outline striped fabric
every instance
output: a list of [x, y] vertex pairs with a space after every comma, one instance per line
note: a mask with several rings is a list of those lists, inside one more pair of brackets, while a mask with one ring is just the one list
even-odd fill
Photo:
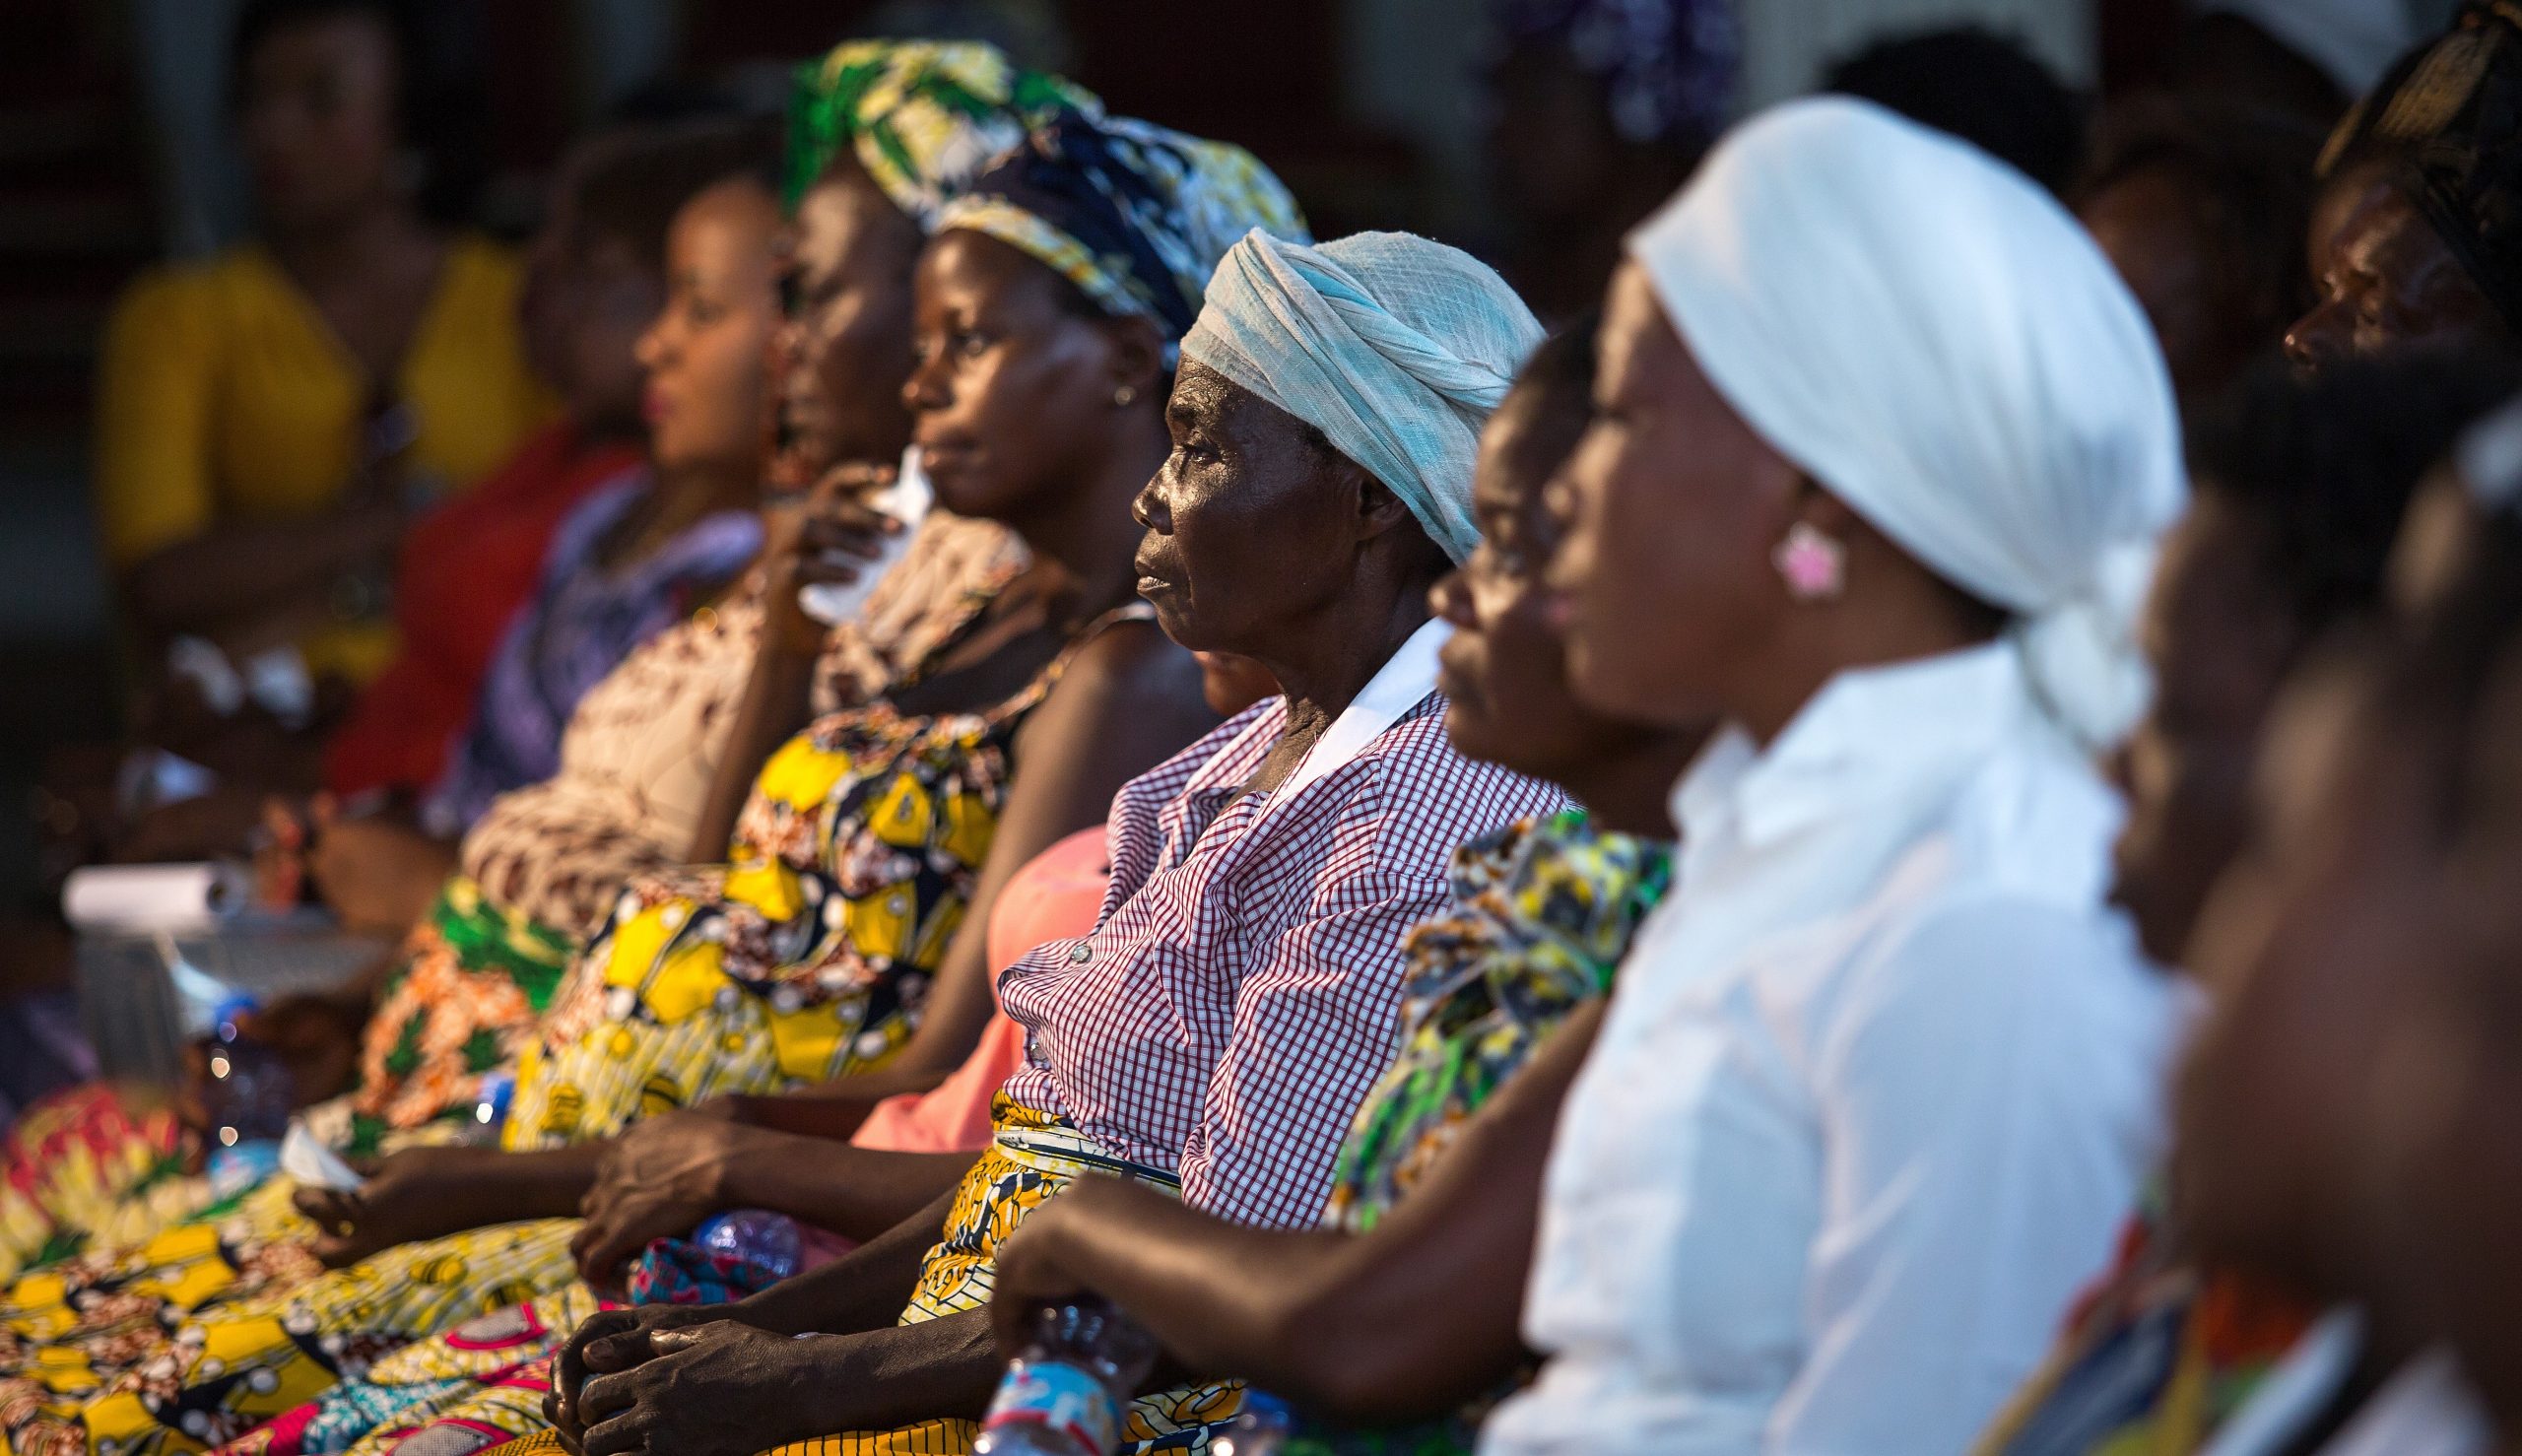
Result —
[[1285, 701], [1267, 699], [1120, 792], [1109, 829], [1113, 878], [1096, 930], [1083, 939], [1049, 942], [1001, 974], [1002, 1004], [1028, 1034], [1028, 1061], [1005, 1089], [1015, 1102], [1066, 1118], [1120, 1159], [1180, 1170], [1185, 1203], [1239, 1223], [1309, 1227], [1320, 1220], [1339, 1144], [1352, 1113], [1396, 1047], [1405, 931], [1448, 907], [1448, 859], [1455, 846], [1564, 804], [1556, 789], [1455, 754], [1443, 731], [1445, 698], [1431, 692], [1349, 761], [1289, 796], [1239, 793], [1286, 726]]

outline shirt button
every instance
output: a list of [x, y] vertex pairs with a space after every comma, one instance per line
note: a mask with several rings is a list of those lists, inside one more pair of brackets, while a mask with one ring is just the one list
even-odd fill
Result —
[[1073, 949], [1069, 959], [1073, 964], [1085, 964], [1093, 959], [1093, 951], [1091, 945], [1081, 941]]

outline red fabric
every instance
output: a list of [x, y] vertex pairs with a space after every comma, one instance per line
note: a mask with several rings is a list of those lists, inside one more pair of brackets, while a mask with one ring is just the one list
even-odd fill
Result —
[[420, 519], [406, 536], [397, 561], [395, 610], [400, 637], [398, 655], [362, 695], [327, 748], [326, 786], [339, 795], [383, 788], [422, 791], [437, 780], [453, 739], [470, 719], [480, 683], [515, 613], [535, 590], [552, 536], [564, 515], [596, 488], [640, 464], [643, 454], [635, 445], [587, 441], [565, 420], [537, 430], [504, 464], [473, 489]]

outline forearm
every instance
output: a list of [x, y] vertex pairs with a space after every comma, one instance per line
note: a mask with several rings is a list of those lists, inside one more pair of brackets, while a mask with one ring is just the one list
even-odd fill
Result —
[[939, 1418], [978, 1419], [984, 1412], [1004, 1370], [985, 1313], [973, 1311], [913, 1324], [896, 1325], [831, 1342], [831, 1359], [818, 1362], [830, 1377], [820, 1381], [812, 1434], [863, 1430], [884, 1431]]
[[888, 1153], [822, 1143], [787, 1156], [767, 1154], [740, 1158], [728, 1167], [723, 1206], [770, 1209], [850, 1238], [874, 1238], [953, 1193], [974, 1161], [974, 1155]]
[[897, 1322], [916, 1286], [929, 1249], [937, 1242], [955, 1199], [951, 1192], [830, 1264], [780, 1283], [728, 1307], [731, 1317], [775, 1333], [794, 1335], [809, 1332], [844, 1334], [887, 1329]]
[[483, 1149], [462, 1170], [462, 1192], [452, 1209], [468, 1219], [458, 1228], [528, 1219], [575, 1217], [588, 1190], [593, 1186], [604, 1150], [602, 1142], [555, 1149], [513, 1153]]
[[739, 817], [762, 767], [778, 746], [807, 722], [818, 657], [786, 650], [770, 640], [768, 630], [750, 675], [707, 794], [689, 856], [696, 864], [724, 861]]
[[128, 603], [144, 625], [161, 634], [200, 629], [212, 624], [249, 618], [298, 593], [320, 588], [361, 563], [392, 549], [406, 522], [400, 509], [381, 505], [335, 512], [312, 522], [224, 525], [155, 553], [132, 568], [126, 581]]
[[906, 1068], [896, 1064], [828, 1083], [772, 1095], [747, 1095], [736, 1098], [740, 1119], [751, 1125], [802, 1137], [847, 1142], [878, 1103], [896, 1095], [925, 1093], [944, 1083], [950, 1071]]

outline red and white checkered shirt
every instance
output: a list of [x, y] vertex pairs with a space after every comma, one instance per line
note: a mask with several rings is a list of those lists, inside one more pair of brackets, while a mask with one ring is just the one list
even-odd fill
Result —
[[1119, 1158], [1179, 1171], [1184, 1202], [1234, 1222], [1307, 1227], [1320, 1220], [1338, 1148], [1358, 1104], [1396, 1051], [1405, 932], [1449, 907], [1448, 858], [1458, 844], [1565, 803], [1556, 788], [1456, 754], [1443, 732], [1445, 697], [1430, 692], [1346, 762], [1278, 803], [1282, 791], [1228, 800], [1249, 779], [1286, 725], [1283, 699], [1266, 699], [1119, 792], [1108, 828], [1113, 877], [1095, 932], [1043, 945], [1001, 974], [1000, 1000], [1028, 1036], [1028, 1060], [1004, 1089], [1020, 1104], [1066, 1117]]

